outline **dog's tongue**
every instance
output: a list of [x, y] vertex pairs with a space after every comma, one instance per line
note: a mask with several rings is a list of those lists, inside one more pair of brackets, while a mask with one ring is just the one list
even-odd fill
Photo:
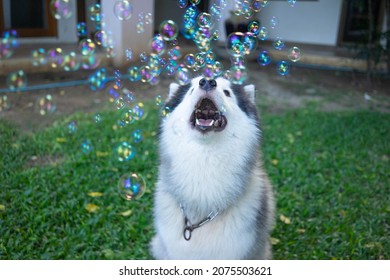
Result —
[[204, 130], [206, 130], [208, 128], [213, 126], [214, 122], [214, 120], [212, 119], [196, 119], [196, 125], [200, 128]]

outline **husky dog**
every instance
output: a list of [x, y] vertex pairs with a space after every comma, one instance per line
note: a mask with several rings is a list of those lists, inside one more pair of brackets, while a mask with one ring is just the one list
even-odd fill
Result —
[[157, 259], [271, 259], [271, 248], [269, 237], [274, 218], [274, 203], [271, 185], [262, 167], [259, 151], [260, 129], [255, 103], [255, 89], [253, 85], [240, 86], [232, 84], [224, 78], [208, 79], [197, 77], [192, 80], [190, 84], [183, 86], [173, 83], [169, 86], [169, 95], [165, 105], [171, 109], [170, 115], [161, 121], [159, 139], [160, 159], [159, 174], [155, 192], [154, 213], [156, 234], [151, 243], [151, 253]]

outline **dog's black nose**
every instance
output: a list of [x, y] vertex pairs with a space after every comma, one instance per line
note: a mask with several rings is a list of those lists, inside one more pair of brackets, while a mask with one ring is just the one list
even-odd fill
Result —
[[200, 88], [205, 90], [208, 91], [213, 89], [216, 88], [217, 84], [217, 82], [213, 79], [208, 80], [204, 78], [202, 78], [199, 82], [199, 84]]

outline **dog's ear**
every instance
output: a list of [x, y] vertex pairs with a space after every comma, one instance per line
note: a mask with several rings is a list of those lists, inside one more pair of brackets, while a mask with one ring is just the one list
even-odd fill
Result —
[[255, 90], [255, 86], [252, 84], [244, 86], [244, 91], [247, 96], [250, 102], [251, 101], [254, 105], [255, 103], [255, 96], [256, 98]]
[[171, 83], [169, 86], [169, 90], [168, 99], [171, 99], [177, 91], [179, 88], [179, 84], [175, 83]]

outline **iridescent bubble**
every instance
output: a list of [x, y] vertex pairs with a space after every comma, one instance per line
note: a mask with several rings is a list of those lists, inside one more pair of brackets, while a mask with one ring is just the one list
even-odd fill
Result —
[[47, 54], [48, 56], [48, 61], [52, 68], [62, 67], [64, 62], [63, 51], [61, 48], [54, 48], [56, 49], [52, 49], [48, 50]]
[[133, 11], [133, 7], [131, 2], [127, 0], [119, 0], [121, 1], [116, 1], [114, 4], [114, 13], [116, 17], [120, 20], [127, 20], [131, 18]]
[[159, 30], [162, 37], [165, 41], [171, 41], [176, 39], [178, 35], [179, 29], [177, 25], [174, 21], [170, 20], [165, 20], [167, 21], [163, 21], [160, 25]]
[[96, 46], [94, 42], [90, 39], [82, 39], [79, 43], [79, 50], [82, 55], [91, 55], [95, 53], [95, 50]]
[[261, 27], [259, 31], [258, 36], [259, 39], [264, 41], [265, 40], [268, 38], [268, 29], [265, 27]]
[[165, 107], [161, 109], [160, 114], [161, 117], [164, 122], [170, 115], [172, 111], [170, 107], [166, 106]]
[[136, 30], [138, 34], [144, 33], [145, 31], [144, 27], [144, 23], [142, 22], [137, 22], [136, 26]]
[[215, 78], [214, 72], [213, 65], [207, 64], [203, 69], [203, 75], [201, 75], [207, 79], [211, 79]]
[[77, 123], [76, 121], [72, 121], [68, 124], [67, 128], [68, 126], [68, 133], [70, 134], [74, 134], [77, 130]]
[[19, 70], [19, 71], [12, 72], [8, 74], [7, 79], [7, 85], [10, 90], [19, 90], [25, 88], [27, 85], [27, 77], [24, 71], [23, 70]]
[[64, 60], [63, 65], [65, 71], [75, 71], [79, 69], [80, 67], [80, 61], [75, 52], [70, 52], [69, 54], [64, 56]]
[[242, 67], [234, 66], [230, 68], [231, 78], [231, 82], [234, 84], [242, 84], [247, 80], [248, 76], [246, 69], [247, 68]]
[[130, 49], [127, 49], [125, 50], [126, 60], [129, 61], [133, 59], [133, 53], [132, 49], [128, 48]]
[[188, 4], [188, 0], [178, 0], [178, 6], [181, 8], [185, 8]]
[[191, 79], [191, 76], [189, 70], [185, 67], [179, 67], [176, 73], [175, 78], [177, 82], [181, 85], [185, 85], [189, 83]]
[[244, 1], [243, 4], [242, 9], [242, 13], [246, 19], [250, 19], [253, 15], [253, 9], [251, 7], [251, 3], [248, 1]]
[[0, 96], [0, 112], [7, 110], [11, 107], [10, 103], [8, 99], [7, 95], [4, 95]]
[[192, 5], [191, 5], [187, 7], [183, 16], [184, 22], [191, 21], [189, 20], [193, 20], [195, 21], [197, 16], [199, 12], [198, 8], [196, 6]]
[[130, 109], [129, 109], [122, 112], [120, 122], [121, 126], [124, 126], [128, 124], [132, 124], [137, 120], [134, 118], [134, 114], [132, 110]]
[[145, 17], [145, 24], [152, 24], [153, 22], [153, 17], [152, 12], [151, 14], [150, 12], [146, 14]]
[[260, 0], [254, 0], [252, 4], [252, 10], [255, 12], [259, 12], [263, 7], [262, 2], [264, 1]]
[[267, 51], [264, 51], [260, 52], [257, 58], [258, 63], [262, 66], [266, 66], [270, 64], [271, 60], [270, 56]]
[[297, 47], [293, 46], [295, 47], [290, 48], [288, 53], [288, 57], [291, 61], [296, 62], [300, 60], [302, 56], [301, 50]]
[[259, 21], [255, 20], [256, 21], [251, 21], [248, 25], [248, 32], [252, 33], [257, 36], [258, 34], [259, 36], [260, 29], [260, 25]]
[[200, 0], [190, 0], [190, 3], [193, 5], [197, 5], [202, 1]]
[[167, 52], [169, 53], [167, 53], [170, 59], [177, 60], [181, 58], [181, 53], [180, 46], [176, 46], [174, 47]]
[[80, 22], [76, 24], [77, 32], [77, 36], [81, 37], [85, 37], [87, 33], [87, 30], [85, 22]]
[[139, 67], [134, 66], [132, 68], [131, 66], [128, 70], [130, 78], [128, 79], [132, 82], [135, 82], [140, 80], [141, 78], [140, 72], [138, 68]]
[[142, 141], [143, 139], [143, 135], [141, 130], [139, 129], [138, 129], [134, 131], [132, 135], [133, 137], [133, 141], [134, 143], [138, 143]]
[[90, 17], [91, 21], [100, 22], [101, 20], [101, 8], [100, 4], [94, 4], [96, 5], [91, 5], [89, 8]]
[[108, 41], [108, 36], [105, 31], [101, 30], [100, 31], [96, 31], [94, 34], [94, 40], [96, 44], [100, 46], [100, 45], [109, 46], [110, 44], [109, 39]]
[[90, 55], [86, 56], [82, 56], [81, 59], [81, 67], [84, 69], [95, 69], [100, 65], [101, 59], [101, 58], [94, 55]]
[[195, 56], [192, 54], [187, 54], [184, 58], [184, 63], [188, 68], [192, 68], [194, 66], [195, 62]]
[[144, 104], [141, 101], [134, 106], [132, 110], [134, 119], [138, 121], [146, 118], [147, 114], [145, 110]]
[[45, 49], [41, 48], [37, 49], [32, 51], [32, 62], [33, 66], [38, 66], [47, 64], [46, 53]]
[[[126, 103], [123, 99], [122, 97], [117, 98], [119, 97], [114, 97], [115, 101], [115, 106], [117, 110], [121, 110], [121, 109], [125, 108], [126, 104]], [[110, 93], [111, 95], [113, 94], [111, 93]], [[119, 92], [118, 95], [119, 96]]]
[[217, 41], [219, 39], [220, 35], [219, 30], [215, 30], [212, 35], [212, 40]]
[[89, 77], [88, 81], [91, 89], [94, 90], [99, 90], [103, 88], [105, 86], [106, 82], [106, 72], [105, 68], [101, 68], [91, 75]]
[[214, 23], [214, 19], [209, 13], [201, 12], [203, 13], [199, 13], [199, 15], [197, 17], [197, 22], [200, 27], [211, 28], [213, 27]]
[[140, 67], [141, 82], [145, 83], [150, 81], [151, 80], [153, 76], [152, 75], [151, 70], [149, 66], [144, 66]]
[[10, 40], [6, 38], [0, 38], [0, 60], [4, 59], [8, 59], [9, 58], [13, 55], [14, 51], [14, 49]]
[[214, 63], [216, 59], [215, 53], [211, 51], [207, 53], [206, 52], [205, 59], [205, 63], [208, 64], [214, 64]]
[[2, 33], [2, 38], [8, 42], [12, 48], [15, 48], [19, 47], [19, 43], [18, 36], [19, 38], [17, 31], [13, 29], [9, 30], [7, 30]]
[[223, 79], [224, 78], [227, 80], [231, 80], [232, 76], [230, 70], [229, 69], [225, 71], [223, 75]]
[[278, 50], [282, 50], [285, 46], [285, 44], [281, 37], [277, 37], [274, 41], [273, 44], [274, 48]]
[[86, 139], [86, 141], [85, 139], [81, 145], [81, 149], [84, 154], [89, 154], [92, 150], [92, 145], [90, 141], [91, 140]]
[[129, 173], [121, 176], [118, 183], [118, 189], [119, 195], [123, 198], [128, 201], [135, 199], [139, 199], [145, 193], [146, 185], [144, 179], [139, 174], [133, 173]]
[[276, 69], [278, 74], [282, 76], [284, 76], [288, 74], [289, 72], [289, 66], [288, 62], [284, 61], [279, 61], [281, 62], [278, 62]]
[[113, 153], [115, 158], [119, 161], [122, 162], [127, 161], [133, 158], [134, 158], [136, 153], [133, 147], [128, 143], [124, 141], [124, 142], [117, 143], [114, 147]]
[[142, 52], [140, 55], [140, 60], [143, 64], [144, 63], [148, 61], [148, 54], [146, 52]]
[[157, 34], [152, 38], [151, 47], [151, 54], [160, 55], [161, 55], [165, 52], [166, 44], [164, 40], [162, 35], [161, 34]]
[[245, 54], [246, 52], [246, 48], [244, 45], [244, 34], [240, 32], [233, 32], [228, 36], [226, 46], [229, 54], [233, 56], [241, 56]]
[[36, 109], [39, 114], [43, 116], [48, 115], [54, 113], [56, 109], [56, 105], [53, 100], [53, 97], [49, 94], [43, 97], [38, 97], [35, 104], [36, 104]]
[[231, 64], [232, 66], [245, 67], [246, 61], [244, 57], [231, 57]]
[[289, 3], [291, 7], [294, 7], [296, 3], [296, 0], [288, 0], [288, 4]]
[[217, 60], [213, 66], [213, 70], [215, 77], [218, 77], [223, 75], [224, 69], [223, 64], [218, 61]]
[[163, 100], [161, 96], [162, 95], [158, 95], [157, 97], [156, 95], [155, 102], [156, 106], [160, 107], [161, 106], [163, 105]]
[[102, 121], [102, 116], [98, 113], [97, 112], [94, 116], [94, 119], [95, 123], [101, 123]]
[[57, 20], [64, 19], [68, 19], [72, 16], [71, 1], [69, 0], [51, 0], [50, 3], [50, 10], [52, 14]]
[[274, 28], [279, 24], [279, 20], [276, 16], [272, 16], [270, 20], [270, 24], [271, 28], [275, 29]]

